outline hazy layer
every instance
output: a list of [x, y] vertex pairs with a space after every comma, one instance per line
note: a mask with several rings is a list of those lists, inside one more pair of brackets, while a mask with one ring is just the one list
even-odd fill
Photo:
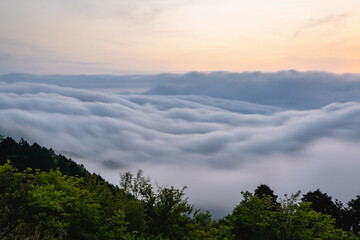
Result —
[[[242, 74], [224, 73], [173, 75], [165, 81], [157, 76], [137, 76], [138, 81], [126, 80], [126, 76], [111, 83], [109, 76], [106, 88], [126, 86], [133, 88], [151, 88], [146, 94], [118, 94], [101, 91], [100, 82], [88, 89], [80, 89], [77, 81], [66, 81], [68, 76], [57, 77], [57, 81], [48, 81], [54, 85], [35, 83], [47, 77], [20, 78], [10, 80], [3, 76], [0, 85], [0, 133], [38, 143], [78, 160], [90, 170], [100, 173], [107, 179], [116, 184], [119, 180], [118, 172], [142, 170], [159, 183], [180, 186], [187, 185], [190, 199], [198, 207], [211, 210], [216, 216], [221, 216], [230, 211], [240, 199], [240, 191], [253, 189], [262, 182], [269, 185], [279, 194], [300, 189], [304, 191], [320, 189], [339, 199], [346, 201], [358, 194], [357, 183], [360, 179], [358, 172], [359, 167], [360, 119], [360, 78], [355, 75], [335, 75], [324, 73], [279, 72], [271, 74], [259, 73], [246, 73]], [[66, 83], [70, 86], [72, 82], [74, 87], [55, 86]]]

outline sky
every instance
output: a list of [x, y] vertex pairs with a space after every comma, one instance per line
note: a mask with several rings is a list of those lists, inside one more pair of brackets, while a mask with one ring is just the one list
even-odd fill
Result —
[[170, 0], [102, 0], [1, 0], [0, 5], [0, 74], [15, 73], [54, 74], [112, 74], [161, 73], [165, 72], [180, 73], [191, 71], [260, 71], [273, 72], [286, 69], [293, 69], [301, 71], [315, 70], [339, 73], [360, 72], [360, 2], [356, 0], [304, 0], [300, 1], [290, 0], [223, 0]]

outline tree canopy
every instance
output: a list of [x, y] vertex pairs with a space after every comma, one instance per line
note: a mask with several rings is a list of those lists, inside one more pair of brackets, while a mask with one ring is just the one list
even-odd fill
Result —
[[64, 239], [125, 240], [140, 239], [181, 239], [190, 240], [194, 239], [261, 240], [291, 240], [324, 239], [331, 240], [360, 239], [360, 195], [345, 205], [318, 190], [306, 193], [302, 197], [300, 192], [278, 197], [269, 186], [263, 184], [258, 186], [253, 193], [246, 191], [241, 193], [242, 199], [229, 215], [221, 219], [214, 220], [209, 212], [195, 209], [186, 196], [186, 187], [179, 189], [172, 187], [153, 185], [150, 178], [144, 176], [141, 170], [135, 174], [128, 172], [120, 174], [119, 187], [106, 182], [100, 175], [89, 173], [85, 168], [64, 156], [55, 154], [53, 150], [44, 148], [35, 143], [31, 145], [22, 139], [19, 143], [10, 138], [0, 138], [0, 239]]

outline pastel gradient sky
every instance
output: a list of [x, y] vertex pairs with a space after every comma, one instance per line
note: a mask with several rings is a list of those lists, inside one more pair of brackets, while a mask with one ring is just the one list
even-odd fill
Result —
[[0, 74], [19, 72], [43, 74], [119, 74], [200, 71], [276, 71], [284, 69], [293, 69], [301, 71], [316, 70], [339, 73], [350, 72], [360, 72], [360, 0], [221, 0], [60, 0], [0, 0]]

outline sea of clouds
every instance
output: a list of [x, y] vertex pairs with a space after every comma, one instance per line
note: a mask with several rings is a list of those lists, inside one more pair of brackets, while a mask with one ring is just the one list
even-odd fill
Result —
[[319, 72], [282, 71], [275, 73], [231, 73], [227, 72], [149, 75], [113, 76], [41, 76], [17, 74], [0, 76], [0, 134], [41, 144], [78, 161], [91, 171], [99, 173], [106, 179], [115, 184], [119, 182], [119, 172], [142, 170], [161, 185], [188, 186], [186, 192], [196, 207], [211, 211], [218, 218], [228, 213], [241, 199], [240, 191], [254, 189], [260, 184], [265, 183], [275, 190], [276, 194], [290, 193], [299, 190], [304, 192], [319, 189], [345, 202], [359, 194], [360, 144], [360, 75], [337, 75]]

